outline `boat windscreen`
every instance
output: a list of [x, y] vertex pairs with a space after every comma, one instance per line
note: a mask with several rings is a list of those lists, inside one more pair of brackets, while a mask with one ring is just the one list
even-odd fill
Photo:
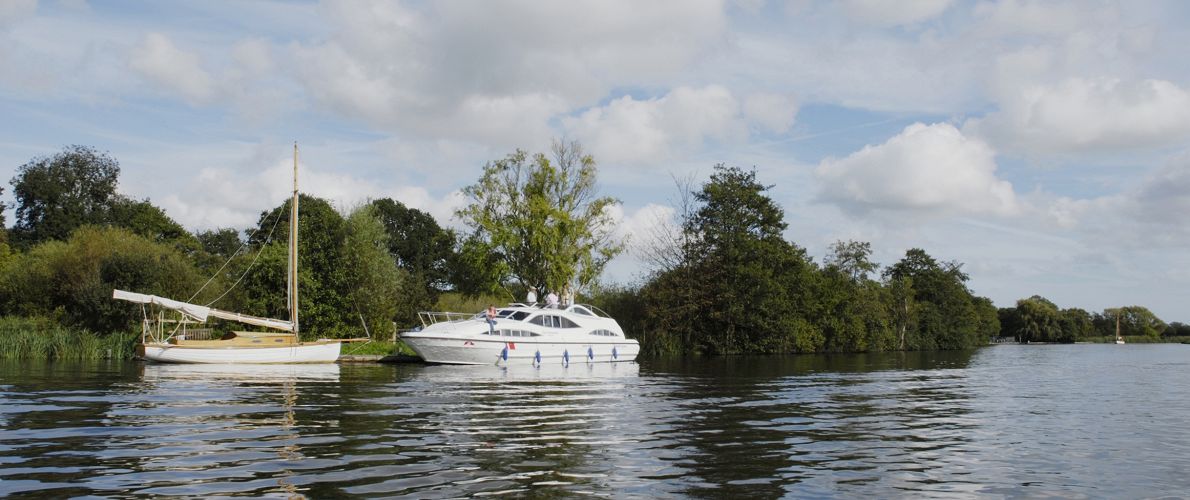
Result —
[[525, 311], [505, 310], [501, 310], [497, 313], [499, 318], [513, 320], [517, 321], [521, 321], [528, 317], [530, 313]]

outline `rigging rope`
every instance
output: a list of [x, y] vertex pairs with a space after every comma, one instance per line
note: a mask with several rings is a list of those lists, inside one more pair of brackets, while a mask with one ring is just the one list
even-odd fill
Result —
[[[271, 241], [276, 228], [281, 218], [281, 211], [278, 210], [276, 219], [269, 233], [251, 262], [238, 279], [219, 296], [204, 306], [209, 307], [223, 298], [233, 289], [237, 286], [256, 263], [267, 244]], [[233, 254], [228, 259], [219, 270], [211, 276], [203, 286], [190, 297], [186, 302], [192, 302], [197, 295], [203, 291], [230, 263], [236, 255], [245, 248], [259, 230], [258, 226]]]

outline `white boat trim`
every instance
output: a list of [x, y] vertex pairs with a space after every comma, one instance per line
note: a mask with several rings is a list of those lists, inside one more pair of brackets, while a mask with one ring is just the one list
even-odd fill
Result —
[[338, 359], [341, 349], [341, 342], [314, 342], [282, 347], [226, 347], [180, 346], [172, 344], [148, 343], [138, 347], [139, 353], [143, 358], [153, 361], [165, 363], [242, 364], [307, 363], [333, 363]]

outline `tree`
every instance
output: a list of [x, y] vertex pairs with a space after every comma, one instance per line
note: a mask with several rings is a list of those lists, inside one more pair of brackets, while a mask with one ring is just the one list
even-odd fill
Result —
[[1057, 306], [1050, 301], [1037, 295], [1029, 298], [1018, 300], [1016, 306], [1020, 330], [1018, 334], [1022, 342], [1057, 342], [1062, 341], [1061, 315]]
[[1164, 337], [1185, 337], [1190, 336], [1190, 325], [1179, 322], [1170, 322], [1162, 335]]
[[910, 280], [914, 294], [916, 330], [908, 329], [905, 333], [905, 349], [963, 349], [984, 343], [980, 332], [981, 316], [965, 283], [968, 277], [961, 269], [963, 264], [956, 262], [939, 262], [921, 249], [914, 248], [907, 251], [904, 258], [884, 271], [883, 276], [890, 286], [902, 280]]
[[[619, 202], [612, 197], [596, 197], [596, 163], [577, 142], [555, 142], [551, 149], [552, 159], [543, 154], [530, 155], [519, 150], [503, 159], [488, 163], [479, 182], [464, 189], [470, 203], [455, 213], [472, 231], [463, 247], [474, 257], [474, 251], [492, 253], [507, 265], [506, 274], [499, 276], [501, 284], [512, 278], [522, 286], [558, 292], [563, 294], [585, 288], [596, 280], [609, 260], [623, 250], [623, 244], [612, 237], [613, 221], [608, 209]], [[467, 259], [462, 264], [486, 264], [480, 259]]]
[[389, 253], [390, 242], [385, 226], [377, 216], [379, 211], [372, 205], [364, 205], [351, 213], [347, 219], [347, 236], [343, 243], [344, 264], [349, 272], [346, 280], [348, 294], [357, 314], [368, 326], [368, 331], [374, 335], [391, 331], [392, 322], [397, 315], [402, 296], [402, 289], [408, 287], [408, 274], [399, 268]]
[[880, 266], [870, 261], [872, 251], [870, 242], [845, 241], [840, 240], [831, 245], [829, 254], [826, 260], [826, 267], [831, 268], [837, 268], [856, 282], [868, 279], [868, 274], [876, 271]]
[[[299, 322], [301, 331], [311, 336], [338, 337], [356, 334], [359, 322], [349, 292], [349, 271], [344, 264], [343, 243], [349, 234], [346, 222], [326, 200], [302, 194], [299, 201]], [[242, 301], [235, 310], [259, 316], [287, 319], [287, 244], [289, 232], [288, 223], [291, 201], [287, 200], [282, 205], [260, 215], [257, 232], [249, 241], [254, 250], [242, 258], [250, 262], [259, 250], [259, 258], [244, 277], [239, 293], [229, 298]]]
[[1075, 308], [1069, 308], [1061, 311], [1059, 322], [1062, 332], [1062, 342], [1076, 342], [1081, 341], [1092, 335], [1094, 330], [1091, 314], [1083, 309]]
[[[407, 207], [401, 203], [388, 198], [373, 200], [369, 205], [387, 234], [387, 252], [401, 270], [406, 283], [402, 288], [402, 306], [396, 317], [402, 324], [415, 322], [417, 311], [432, 308], [440, 292], [448, 287], [452, 280], [451, 268], [472, 269], [472, 266], [456, 266], [454, 247], [456, 238], [453, 232], [440, 227], [431, 215], [425, 212]], [[467, 290], [472, 281], [490, 283], [498, 278], [491, 280], [465, 278], [461, 273], [456, 276]]]
[[818, 316], [817, 322], [821, 325], [826, 341], [826, 349], [831, 351], [850, 352], [898, 348], [895, 316], [892, 312], [895, 308], [889, 290], [869, 279], [868, 274], [876, 270], [878, 265], [870, 261], [871, 246], [868, 242], [839, 241], [832, 245], [822, 273], [825, 284], [817, 294], [823, 304], [824, 312]]
[[240, 250], [243, 243], [237, 231], [231, 228], [218, 228], [220, 229], [208, 230], [200, 232], [195, 236], [203, 250], [212, 255], [222, 257], [226, 259], [230, 258]]
[[159, 208], [151, 204], [148, 200], [140, 201], [132, 200], [119, 195], [114, 195], [111, 200], [105, 221], [114, 226], [126, 228], [137, 234], [157, 242], [172, 244], [184, 252], [191, 253], [199, 249], [200, 245], [196, 238], [175, 221], [169, 217]]
[[[8, 242], [8, 231], [6, 222], [5, 213], [8, 207], [4, 202], [0, 202], [0, 246], [4, 247], [0, 249], [0, 253], [7, 252], [8, 250], [7, 246]], [[3, 187], [0, 187], [0, 196], [2, 196], [4, 191]]]
[[52, 317], [64, 324], [77, 326], [103, 333], [132, 328], [140, 314], [140, 309], [112, 299], [112, 289], [116, 288], [169, 297], [187, 297], [198, 288], [200, 280], [192, 262], [171, 245], [154, 242], [122, 228], [84, 226], [75, 231], [68, 240], [44, 242], [17, 256], [0, 271], [0, 309], [5, 314]]
[[696, 208], [683, 223], [684, 239], [689, 242], [688, 260], [677, 268], [659, 273], [644, 290], [650, 323], [680, 326], [684, 338], [680, 342], [685, 350], [718, 354], [747, 353], [813, 352], [822, 346], [824, 339], [821, 331], [808, 320], [819, 306], [812, 300], [818, 281], [805, 251], [782, 238], [785, 227], [783, 210], [764, 193], [771, 188], [757, 182], [755, 172], [717, 165], [710, 179], [694, 196]]
[[74, 229], [86, 224], [102, 224], [106, 222], [113, 201], [120, 168], [115, 159], [90, 147], [74, 145], [52, 156], [35, 158], [18, 168], [18, 173], [11, 181], [17, 203], [13, 238], [25, 249], [41, 241], [65, 239]]
[[1115, 328], [1118, 323], [1121, 336], [1144, 336], [1157, 339], [1168, 326], [1153, 313], [1143, 306], [1126, 306], [1104, 310], [1102, 315], [1103, 319], [1099, 328], [1101, 335], [1115, 336]]
[[387, 198], [381, 198], [370, 203], [388, 235], [388, 250], [396, 259], [396, 264], [410, 273], [423, 277], [427, 286], [437, 290], [445, 289], [449, 280], [448, 268], [452, 256], [455, 237], [453, 233], [440, 227], [436, 220], [429, 214], [420, 210], [409, 208], [397, 201]]

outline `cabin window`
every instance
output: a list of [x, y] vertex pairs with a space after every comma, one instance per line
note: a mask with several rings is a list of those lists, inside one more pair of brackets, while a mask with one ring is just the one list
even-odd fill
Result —
[[532, 337], [541, 336], [537, 333], [524, 330], [515, 330], [503, 329], [498, 331], [497, 335], [508, 337]]
[[595, 316], [592, 312], [585, 308], [581, 306], [575, 306], [570, 310], [577, 314], [589, 316]]
[[577, 328], [579, 325], [564, 317], [553, 315], [541, 315], [529, 320], [530, 323], [551, 328]]
[[618, 336], [616, 333], [609, 330], [604, 329], [595, 330], [589, 333], [592, 335], [599, 336], [608, 336], [613, 337]]

